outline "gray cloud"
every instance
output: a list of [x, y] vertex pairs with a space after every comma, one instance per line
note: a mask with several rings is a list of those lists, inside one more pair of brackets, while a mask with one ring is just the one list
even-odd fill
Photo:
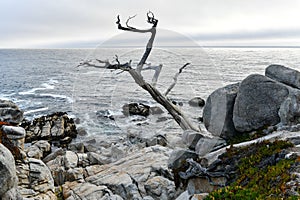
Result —
[[[141, 0], [129, 0], [125, 1], [117, 0], [67, 0], [53, 1], [31, 0], [0, 0], [0, 47], [40, 47], [61, 46], [65, 45], [74, 47], [77, 45], [82, 46], [87, 45], [89, 46], [95, 42], [109, 39], [113, 35], [118, 34], [122, 31], [117, 30], [115, 24], [115, 20], [117, 13], [122, 16], [124, 22], [128, 16], [135, 14], [139, 15], [131, 22], [138, 27], [145, 27], [145, 13], [149, 10], [153, 11], [159, 19], [159, 27], [179, 32], [191, 36], [194, 40], [215, 41], [227, 41], [232, 40], [244, 42], [247, 40], [260, 39], [269, 40], [275, 38], [285, 39], [294, 38], [300, 38], [299, 33], [300, 25], [297, 21], [300, 17], [300, 1], [293, 0], [289, 1], [276, 0], [270, 1], [264, 1], [256, 0], [246, 1], [228, 0], [224, 1], [214, 0], [191, 0], [187, 1], [177, 0], [153, 0], [149, 1]], [[174, 41], [173, 37], [165, 37], [166, 41]]]

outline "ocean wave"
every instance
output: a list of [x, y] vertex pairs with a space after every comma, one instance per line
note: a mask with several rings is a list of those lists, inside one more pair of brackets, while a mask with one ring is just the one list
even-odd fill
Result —
[[25, 111], [24, 114], [25, 115], [32, 114], [33, 113], [45, 111], [49, 109], [48, 107], [43, 107], [45, 108], [40, 108], [32, 110]]
[[42, 94], [37, 94], [41, 97], [48, 97], [53, 98], [57, 99], [56, 98], [61, 99], [65, 99], [68, 101], [66, 102], [73, 103], [73, 99], [72, 98], [65, 95], [56, 94], [46, 93], [40, 93]]
[[45, 83], [43, 83], [42, 82], [41, 87], [35, 88], [33, 88], [29, 90], [17, 93], [20, 95], [33, 95], [37, 92], [35, 91], [51, 90], [55, 89], [54, 83], [55, 84], [59, 83], [58, 82], [57, 80], [51, 79]]

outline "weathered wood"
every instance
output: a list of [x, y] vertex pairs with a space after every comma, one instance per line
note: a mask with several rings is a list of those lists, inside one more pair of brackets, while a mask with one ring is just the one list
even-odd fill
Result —
[[[121, 65], [116, 55], [116, 60], [117, 64], [111, 64], [108, 60], [104, 61], [96, 59], [94, 60], [98, 63], [93, 63], [92, 60], [86, 61], [77, 66], [82, 66], [100, 68], [112, 69], [126, 71], [130, 74], [136, 83], [138, 85], [147, 91], [155, 101], [162, 105], [172, 116], [179, 126], [184, 130], [192, 130], [200, 132], [200, 127], [194, 126], [188, 119], [181, 110], [168, 99], [166, 95], [172, 90], [177, 82], [177, 78], [184, 68], [191, 63], [187, 63], [182, 67], [180, 68], [178, 73], [176, 73], [174, 77], [174, 81], [168, 89], [164, 95], [155, 88], [156, 84], [162, 68], [161, 64], [157, 66], [150, 66], [143, 68], [146, 63], [146, 61], [151, 52], [156, 33], [156, 29], [158, 21], [155, 17], [153, 13], [149, 11], [147, 14], [147, 22], [153, 26], [149, 29], [139, 29], [129, 26], [129, 21], [136, 16], [129, 17], [126, 22], [126, 27], [122, 26], [119, 15], [117, 17], [117, 21], [118, 29], [126, 31], [134, 32], [139, 33], [151, 33], [151, 36], [146, 46], [146, 49], [140, 61], [137, 65], [136, 69], [131, 67], [131, 61]], [[141, 74], [141, 70], [149, 70], [151, 69], [156, 71], [152, 79], [152, 84], [147, 83]]]

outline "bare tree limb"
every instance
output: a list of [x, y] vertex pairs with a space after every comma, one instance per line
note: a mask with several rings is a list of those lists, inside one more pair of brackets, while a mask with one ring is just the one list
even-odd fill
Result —
[[131, 17], [130, 18], [130, 15], [126, 22], [126, 26], [129, 28], [135, 29], [135, 28], [128, 25], [129, 21], [137, 16], [135, 15]]
[[[126, 31], [141, 33], [151, 33], [151, 36], [147, 44], [146, 49], [140, 61], [137, 65], [136, 69], [131, 68], [131, 61], [123, 64], [119, 63], [118, 56], [116, 56], [115, 60], [117, 64], [111, 64], [108, 60], [104, 61], [96, 59], [97, 63], [94, 63], [90, 60], [82, 63], [77, 66], [81, 66], [101, 68], [120, 70], [129, 72], [129, 73], [137, 84], [142, 88], [146, 90], [152, 97], [155, 101], [162, 105], [172, 116], [180, 127], [184, 130], [193, 130], [199, 132], [201, 131], [199, 127], [194, 126], [187, 118], [181, 110], [177, 107], [164, 95], [159, 92], [155, 87], [160, 73], [163, 65], [155, 66], [149, 66], [143, 69], [143, 67], [146, 63], [146, 61], [151, 51], [155, 36], [156, 32], [156, 28], [158, 21], [155, 17], [153, 13], [149, 11], [147, 14], [147, 22], [153, 26], [149, 29], [137, 29], [128, 25], [129, 21], [136, 16], [130, 17], [126, 22], [126, 27], [122, 26], [119, 15], [117, 17], [117, 21], [118, 29]], [[152, 85], [146, 82], [141, 74], [141, 70], [149, 70], [152, 69], [156, 71], [152, 79]], [[174, 86], [170, 87], [170, 91], [174, 87], [177, 81], [177, 78], [182, 71], [190, 63], [186, 63], [183, 67], [180, 68], [178, 73], [174, 76]]]
[[142, 69], [145, 70], [154, 70], [155, 72], [152, 79], [152, 83], [153, 87], [156, 87], [157, 81], [161, 71], [163, 65], [161, 64], [157, 66], [153, 66], [149, 65], [148, 67]]
[[169, 93], [175, 86], [177, 82], [178, 76], [182, 73], [183, 69], [189, 65], [191, 63], [187, 63], [182, 67], [180, 68], [178, 72], [177, 72], [173, 78], [174, 81], [169, 87], [165, 93], [165, 95], [166, 97]]
[[147, 59], [151, 52], [152, 48], [156, 33], [156, 28], [158, 21], [154, 16], [154, 15], [150, 10], [147, 14], [147, 22], [153, 26], [149, 29], [139, 29], [129, 26], [128, 25], [129, 20], [133, 18], [134, 17], [129, 17], [129, 18], [126, 23], [127, 27], [122, 26], [119, 15], [117, 16], [117, 20], [116, 24], [118, 25], [118, 29], [126, 31], [141, 33], [151, 33], [151, 36], [147, 44], [146, 49], [142, 57], [137, 66], [136, 72], [141, 73], [143, 67], [146, 62]]

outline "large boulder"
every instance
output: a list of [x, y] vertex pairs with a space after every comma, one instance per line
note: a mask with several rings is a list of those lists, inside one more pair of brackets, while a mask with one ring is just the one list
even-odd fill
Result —
[[233, 116], [233, 109], [236, 96], [239, 89], [239, 84], [233, 84], [220, 88], [213, 92], [208, 98], [205, 106], [203, 112], [203, 121], [206, 128], [210, 132], [215, 136], [221, 137], [225, 139], [229, 139], [234, 136], [237, 132], [235, 128], [232, 120]]
[[237, 131], [242, 132], [247, 132], [253, 130], [259, 129], [270, 125], [274, 125], [280, 122], [280, 118], [278, 112], [283, 101], [288, 97], [289, 93], [288, 87], [280, 83], [262, 75], [255, 74], [249, 76], [241, 82], [237, 96], [235, 101], [233, 113], [233, 122], [235, 127]]
[[296, 88], [300, 89], [300, 72], [296, 70], [280, 65], [275, 65], [275, 64], [267, 67], [265, 71], [265, 75], [270, 78], [277, 81]]
[[10, 101], [4, 100], [0, 100], [0, 121], [7, 122], [16, 125], [20, 123], [23, 119], [23, 111], [20, 110], [18, 106], [14, 103]]
[[0, 143], [0, 197], [3, 199], [22, 199], [19, 192], [17, 188], [18, 180], [16, 173], [15, 161], [12, 155], [8, 149]]

